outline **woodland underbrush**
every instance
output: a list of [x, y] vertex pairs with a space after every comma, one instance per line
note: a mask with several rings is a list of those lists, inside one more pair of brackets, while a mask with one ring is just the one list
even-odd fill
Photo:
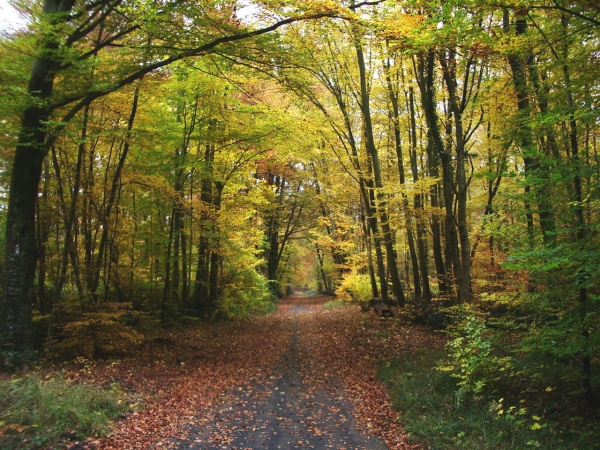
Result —
[[481, 301], [476, 304], [447, 307], [435, 302], [426, 309], [408, 311], [405, 317], [422, 320], [433, 318], [432, 325], [444, 324], [447, 341], [444, 348], [428, 349], [402, 356], [381, 367], [379, 377], [387, 383], [397, 409], [401, 411], [403, 421], [413, 441], [433, 449], [507, 449], [546, 448], [571, 450], [598, 448], [597, 438], [600, 434], [600, 415], [596, 405], [589, 398], [590, 390], [595, 399], [600, 398], [600, 365], [597, 358], [592, 358], [591, 370], [587, 374], [582, 372], [583, 363], [589, 343], [577, 339], [577, 328], [564, 325], [569, 315], [543, 317], [539, 310], [539, 298], [534, 302], [522, 297], [516, 303], [513, 294], [510, 301], [504, 296], [480, 297]]
[[51, 314], [35, 309], [33, 316], [33, 338], [35, 353], [26, 358], [16, 355], [2, 354], [0, 365], [5, 369], [17, 371], [22, 369], [15, 361], [27, 361], [34, 364], [39, 360], [66, 361], [81, 357], [89, 359], [124, 357], [132, 354], [145, 342], [152, 339], [163, 330], [203, 322], [235, 321], [257, 315], [273, 312], [277, 306], [277, 298], [264, 278], [256, 273], [245, 273], [231, 280], [223, 289], [216, 304], [209, 310], [198, 311], [190, 305], [185, 305], [168, 302], [140, 286], [139, 295], [124, 299], [112, 298], [102, 299], [82, 298], [75, 294], [69, 294], [56, 303]]
[[439, 362], [445, 358], [445, 352], [428, 349], [394, 360], [380, 369], [379, 376], [387, 385], [395, 406], [401, 413], [401, 419], [413, 443], [432, 449], [516, 449], [537, 448], [546, 449], [583, 450], [598, 448], [597, 438], [600, 426], [597, 416], [590, 416], [578, 407], [577, 399], [565, 392], [549, 395], [532, 386], [522, 389], [528, 381], [524, 379], [500, 393], [500, 386], [475, 396], [469, 396], [457, 401], [457, 383], [449, 373], [438, 370]]
[[69, 442], [73, 442], [89, 435], [102, 435], [106, 432], [111, 421], [126, 412], [128, 407], [124, 394], [115, 384], [106, 389], [80, 383], [71, 383], [59, 377], [45, 378], [32, 374], [23, 377], [0, 381], [0, 448], [5, 449], [34, 448], [61, 448]]

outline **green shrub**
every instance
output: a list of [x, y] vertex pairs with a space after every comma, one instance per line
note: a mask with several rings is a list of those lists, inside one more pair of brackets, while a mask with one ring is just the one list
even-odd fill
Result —
[[470, 396], [457, 405], [455, 392], [456, 382], [448, 372], [436, 370], [445, 353], [427, 348], [401, 357], [382, 366], [379, 371], [379, 378], [384, 381], [394, 404], [401, 414], [400, 418], [408, 433], [410, 441], [425, 448], [450, 450], [477, 449], [481, 450], [502, 449], [519, 450], [533, 448], [560, 450], [588, 449], [597, 448], [598, 427], [590, 423], [570, 423], [568, 427], [564, 423], [550, 422], [541, 414], [537, 416], [521, 403], [517, 406], [509, 406], [503, 399], [493, 400], [483, 397], [476, 400]]
[[460, 305], [448, 309], [453, 319], [452, 324], [448, 327], [447, 332], [453, 339], [446, 344], [448, 355], [446, 361], [438, 366], [438, 370], [449, 372], [451, 376], [457, 380], [456, 400], [459, 404], [466, 396], [482, 394], [486, 386], [503, 377], [509, 376], [512, 371], [512, 361], [510, 357], [499, 357], [492, 352], [492, 343], [490, 333], [481, 314], [471, 305]]
[[274, 308], [276, 298], [269, 286], [268, 282], [264, 276], [252, 268], [236, 274], [223, 289], [223, 291], [219, 298], [217, 309], [217, 315], [226, 319], [240, 319], [256, 313], [264, 313], [272, 311]]
[[[556, 246], [533, 250], [512, 256], [505, 265], [508, 269], [522, 271], [528, 274], [527, 291], [518, 296], [519, 315], [526, 318], [526, 332], [518, 350], [534, 354], [548, 355], [565, 360], [576, 360], [587, 357], [595, 361], [600, 355], [600, 334], [593, 331], [600, 329], [600, 298], [598, 289], [600, 277], [600, 250], [594, 242], [562, 242]], [[585, 292], [585, 301], [582, 303], [581, 291]]]
[[60, 441], [66, 437], [70, 439], [81, 439], [89, 435], [100, 435], [106, 432], [111, 420], [124, 413], [128, 409], [123, 394], [115, 385], [109, 390], [78, 384], [72, 384], [58, 378], [41, 380], [34, 375], [26, 378], [0, 382], [0, 448], [30, 447], [46, 446], [59, 447]]

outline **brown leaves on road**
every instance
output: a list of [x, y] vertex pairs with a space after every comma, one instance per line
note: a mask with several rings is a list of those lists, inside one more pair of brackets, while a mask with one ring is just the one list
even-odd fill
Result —
[[401, 412], [395, 411], [384, 388], [376, 379], [377, 368], [382, 362], [415, 350], [423, 346], [442, 345], [442, 340], [426, 328], [403, 324], [395, 320], [379, 318], [372, 314], [359, 312], [359, 307], [328, 310], [321, 309], [318, 314], [306, 318], [305, 327], [306, 348], [314, 357], [313, 376], [318, 380], [333, 376], [339, 376], [355, 407], [355, 413], [358, 423], [374, 434], [381, 437], [390, 449], [415, 449], [419, 447], [407, 444], [401, 421]]
[[168, 447], [170, 439], [179, 435], [183, 425], [191, 421], [197, 421], [201, 415], [209, 415], [211, 411], [224, 401], [234, 387], [258, 381], [269, 376], [269, 368], [274, 367], [285, 347], [288, 338], [282, 322], [268, 317], [236, 323], [203, 324], [193, 328], [170, 332], [145, 344], [139, 355], [129, 359], [116, 362], [82, 363], [79, 368], [74, 368], [72, 378], [102, 384], [117, 383], [130, 393], [134, 402], [140, 403], [142, 407], [119, 422], [109, 438], [83, 443], [84, 448], [105, 449], [139, 449]]
[[[117, 383], [131, 394], [132, 402], [142, 406], [118, 422], [110, 437], [77, 444], [77, 448], [104, 449], [124, 449], [173, 448], [177, 440], [194, 439], [189, 436], [189, 428], [200, 429], [208, 422], [214, 421], [224, 404], [247, 409], [239, 394], [242, 390], [252, 392], [252, 388], [267, 385], [269, 381], [282, 375], [282, 362], [293, 340], [302, 368], [303, 386], [307, 386], [306, 396], [310, 399], [312, 389], [318, 389], [334, 381], [341, 383], [353, 406], [358, 426], [382, 438], [390, 449], [418, 448], [408, 444], [401, 423], [401, 413], [393, 410], [387, 394], [376, 378], [377, 367], [380, 362], [424, 345], [439, 345], [441, 339], [425, 329], [375, 317], [352, 306], [327, 310], [322, 305], [330, 298], [320, 297], [307, 298], [293, 297], [283, 301], [276, 313], [236, 323], [201, 324], [195, 327], [170, 332], [148, 341], [135, 357], [115, 362], [81, 362], [69, 370], [72, 379], [103, 384]], [[310, 423], [310, 434], [317, 435], [324, 433], [319, 423]], [[218, 423], [225, 439], [228, 423]]]

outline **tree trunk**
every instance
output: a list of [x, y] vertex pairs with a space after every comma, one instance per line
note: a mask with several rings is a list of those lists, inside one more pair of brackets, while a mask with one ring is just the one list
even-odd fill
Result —
[[[214, 310], [217, 306], [218, 294], [219, 290], [218, 281], [219, 269], [221, 258], [218, 251], [218, 240], [217, 217], [215, 216], [213, 224], [213, 242], [211, 252], [208, 297], [208, 307], [210, 311]], [[221, 208], [222, 190], [223, 192], [224, 185], [219, 182], [215, 182], [215, 194], [213, 200], [214, 214], [217, 216]]]
[[328, 279], [324, 267], [324, 253], [321, 247], [318, 243], [315, 243], [315, 249], [319, 266], [319, 271], [321, 278], [323, 282], [323, 288], [320, 293], [330, 294], [332, 293], [329, 284]]
[[168, 316], [169, 306], [171, 302], [173, 289], [172, 284], [171, 274], [172, 254], [174, 245], [175, 229], [175, 222], [173, 219], [173, 211], [176, 207], [173, 207], [171, 218], [169, 222], [169, 232], [165, 260], [165, 268], [163, 292], [161, 307], [161, 320], [164, 324]]
[[[503, 150], [498, 162], [496, 164], [496, 178], [487, 180], [487, 200], [483, 215], [481, 230], [474, 243], [471, 249], [471, 259], [473, 262], [477, 248], [481, 240], [483, 231], [485, 230], [487, 217], [494, 213], [493, 201], [498, 191], [502, 178], [506, 168], [508, 157], [508, 151], [513, 141], [509, 139], [503, 146]], [[488, 122], [486, 134], [488, 145], [488, 159], [487, 163], [490, 168], [495, 158], [493, 154], [490, 142], [492, 141], [491, 124], [492, 123]], [[490, 264], [493, 269], [494, 265], [494, 238], [492, 234], [489, 238], [490, 260]]]
[[[416, 216], [417, 244], [420, 273], [420, 277], [422, 288], [422, 299], [425, 303], [431, 301], [432, 297], [429, 280], [428, 259], [427, 244], [425, 239], [426, 233], [423, 218], [424, 211], [421, 194], [415, 194], [413, 199], [414, 209]], [[419, 181], [419, 176], [417, 160], [417, 138], [416, 115], [414, 101], [414, 94], [412, 85], [409, 90], [408, 99], [410, 114], [410, 159], [412, 176], [415, 183]]]
[[[39, 250], [38, 275], [37, 294], [37, 298], [41, 314], [45, 315], [50, 311], [52, 307], [46, 288], [47, 262], [47, 246], [50, 233], [50, 227], [48, 221], [40, 212], [40, 201], [37, 204], [37, 238]], [[41, 196], [42, 203], [47, 202], [50, 180], [49, 165], [46, 159], [44, 166], [44, 184]]]
[[[60, 166], [55, 150], [56, 149], [52, 149], [52, 160], [59, 186], [59, 195], [60, 197], [64, 218], [65, 234], [64, 245], [61, 258], [62, 265], [55, 290], [56, 300], [60, 299], [63, 287], [66, 280], [69, 256], [72, 253], [76, 252], [73, 236], [74, 234], [74, 225], [77, 218], [77, 205], [81, 183], [87, 136], [87, 128], [89, 113], [89, 105], [84, 111], [81, 133], [81, 141], [78, 147], [78, 151], [72, 190], [68, 208], [64, 197], [63, 186], [64, 182], [62, 178]], [[79, 268], [75, 258], [71, 258], [73, 270], [77, 276], [76, 282], [81, 295], [79, 274]]]
[[[385, 68], [387, 90], [391, 105], [391, 117], [393, 125], [394, 144], [398, 168], [400, 184], [404, 186], [406, 182], [405, 178], [400, 125], [400, 120], [398, 94], [395, 90], [391, 78], [390, 67], [388, 63]], [[420, 276], [419, 264], [414, 242], [413, 229], [413, 219], [409, 207], [408, 197], [403, 192], [403, 204], [405, 216], [406, 232], [412, 266], [412, 271], [414, 283], [414, 292], [415, 302], [422, 298], [422, 294]], [[414, 108], [412, 112], [411, 122], [414, 120]]]
[[[360, 106], [364, 123], [364, 129], [366, 141], [366, 150], [369, 156], [370, 156], [374, 179], [374, 187], [376, 190], [376, 199], [375, 208], [379, 217], [383, 234], [383, 239], [386, 250], [387, 270], [391, 278], [394, 296], [400, 306], [405, 306], [406, 300], [401, 283], [396, 260], [392, 235], [387, 214], [387, 207], [385, 197], [382, 191], [383, 185], [379, 158], [374, 138], [370, 107], [370, 100], [367, 86], [366, 73], [366, 68], [362, 46], [356, 35], [355, 40], [355, 47], [360, 77]], [[387, 284], [387, 277], [381, 281], [382, 287], [382, 297], [384, 301], [388, 301]], [[382, 286], [386, 284], [385, 288]]]
[[[568, 63], [569, 51], [567, 38], [568, 34], [568, 18], [562, 14], [561, 21], [563, 28], [562, 51], [562, 67], [567, 96], [567, 102], [569, 109], [569, 144], [571, 152], [573, 169], [573, 199], [574, 211], [577, 225], [575, 235], [578, 242], [583, 242], [587, 237], [589, 232], [584, 213], [584, 204], [581, 175], [581, 169], [583, 162], [580, 157], [576, 116], [576, 106], [573, 96], [573, 91]], [[582, 365], [583, 384], [585, 392], [584, 394], [589, 404], [594, 405], [596, 401], [592, 385], [592, 351], [590, 347], [590, 328], [588, 324], [589, 304], [589, 293], [587, 285], [590, 276], [588, 270], [584, 268], [578, 272], [578, 298], [581, 321], [581, 334], [584, 340], [583, 346]]]
[[372, 253], [372, 243], [370, 229], [365, 216], [364, 211], [361, 211], [361, 223], [363, 230], [364, 237], [367, 256], [368, 271], [371, 288], [371, 292], [373, 297], [375, 298], [379, 297], [379, 292], [376, 279]]
[[[529, 86], [526, 70], [527, 65], [531, 63], [533, 56], [528, 51], [525, 57], [515, 54], [508, 54], [508, 60], [511, 67], [513, 84], [517, 99], [518, 118], [517, 141], [522, 150], [525, 173], [527, 178], [540, 180], [543, 185], [547, 184], [547, 174], [541, 163], [533, 140], [530, 116], [531, 112]], [[550, 196], [538, 186], [532, 186], [526, 185], [526, 194], [532, 191], [538, 207], [539, 223], [544, 245], [553, 245], [556, 240], [554, 211]], [[519, 7], [516, 12], [515, 29], [517, 37], [527, 33], [526, 11]], [[511, 28], [509, 13], [505, 8], [504, 12], [503, 25], [506, 31]], [[532, 218], [527, 215], [528, 227], [532, 227]], [[526, 202], [530, 201], [527, 197]]]
[[105, 254], [108, 249], [110, 222], [112, 211], [117, 202], [117, 198], [121, 189], [121, 174], [127, 158], [130, 147], [131, 137], [133, 130], [134, 121], [137, 113], [141, 81], [135, 88], [131, 110], [127, 124], [126, 135], [123, 144], [123, 148], [113, 175], [111, 187], [102, 218], [103, 224], [102, 232], [96, 258], [94, 275], [91, 279], [91, 283], [89, 290], [93, 297], [96, 298], [100, 279], [101, 269], [105, 261]]
[[[58, 37], [48, 25], [49, 31], [43, 33], [39, 48], [39, 56], [33, 63], [28, 88], [32, 101], [30, 106], [26, 107], [21, 117], [20, 130], [13, 163], [6, 217], [4, 288], [4, 294], [0, 318], [0, 348], [10, 354], [24, 354], [32, 351], [32, 307], [34, 299], [34, 287], [35, 273], [38, 256], [35, 222], [36, 205], [43, 164], [47, 151], [45, 144], [47, 133], [47, 125], [52, 111], [47, 102], [52, 93], [55, 76], [61, 64]], [[44, 0], [43, 11], [51, 23], [59, 24], [65, 21], [75, 2], [74, 0]]]
[[[448, 287], [446, 277], [446, 273], [442, 250], [442, 233], [440, 219], [435, 211], [431, 219], [432, 249], [438, 282], [439, 294], [445, 297], [448, 293]], [[439, 178], [439, 172], [438, 159], [434, 152], [434, 145], [432, 139], [428, 132], [427, 152], [429, 175], [433, 178]], [[436, 183], [431, 186], [429, 194], [431, 207], [435, 209], [439, 207], [439, 183]]]
[[459, 103], [457, 91], [458, 87], [456, 76], [456, 52], [452, 49], [440, 57], [445, 83], [447, 88], [450, 107], [454, 120], [455, 147], [456, 157], [456, 176], [457, 224], [460, 243], [460, 271], [456, 272], [458, 284], [458, 302], [465, 302], [470, 299], [471, 279], [471, 268], [470, 245], [467, 218], [467, 184], [465, 164], [466, 160], [465, 138], [462, 118], [463, 108]]
[[267, 229], [267, 237], [269, 244], [267, 251], [267, 279], [273, 282], [277, 282], [277, 274], [279, 266], [281, 245], [280, 240], [280, 227], [281, 227], [279, 215], [279, 206], [283, 205], [283, 198], [286, 181], [283, 177], [273, 174], [269, 174], [268, 178], [268, 183], [275, 186], [275, 191], [277, 195], [277, 205], [275, 205], [270, 217]]
[[[212, 204], [213, 198], [212, 172], [215, 153], [215, 146], [211, 143], [207, 143], [204, 152], [204, 156], [205, 172], [201, 181], [201, 187], [200, 198], [204, 205], [200, 220], [200, 227], [198, 249], [198, 259], [193, 297], [193, 302], [196, 312], [200, 316], [209, 312], [209, 288], [210, 266], [210, 234], [212, 230], [211, 219], [209, 212], [204, 211]], [[212, 120], [210, 124], [210, 132], [216, 127], [216, 121]]]
[[[454, 188], [452, 159], [442, 138], [439, 126], [436, 105], [436, 97], [434, 88], [435, 58], [433, 51], [428, 51], [426, 55], [421, 55], [418, 64], [418, 75], [422, 106], [428, 129], [429, 144], [435, 149], [436, 157], [440, 159], [442, 170], [442, 181], [443, 205], [445, 209], [444, 226], [445, 238], [444, 255], [445, 265], [444, 269], [445, 281], [448, 293], [452, 294], [451, 287], [455, 284], [454, 276], [461, 271], [454, 215]], [[438, 277], [441, 272], [440, 257], [435, 264], [438, 268]]]

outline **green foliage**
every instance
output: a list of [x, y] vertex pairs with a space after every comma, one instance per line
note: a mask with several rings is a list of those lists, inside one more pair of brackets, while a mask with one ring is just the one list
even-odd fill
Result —
[[264, 276], [253, 269], [249, 269], [237, 274], [225, 287], [219, 300], [218, 305], [217, 315], [227, 319], [239, 319], [247, 317], [252, 314], [259, 314], [273, 311], [276, 299], [267, 281]]
[[[517, 350], [565, 359], [573, 359], [589, 356], [593, 358], [600, 354], [600, 336], [593, 331], [600, 328], [600, 303], [597, 293], [597, 282], [600, 278], [600, 252], [590, 243], [565, 243], [549, 248], [540, 248], [514, 256], [509, 260], [507, 267], [528, 272], [530, 278], [528, 291], [519, 296], [519, 317], [507, 317], [506, 320], [527, 320], [527, 330]], [[582, 290], [586, 301], [582, 301]], [[588, 331], [589, 335], [584, 335], [584, 331]]]
[[461, 403], [467, 396], [476, 396], [482, 394], [488, 384], [511, 374], [512, 362], [510, 357], [499, 357], [492, 353], [492, 343], [489, 331], [482, 316], [472, 305], [459, 305], [449, 309], [453, 320], [452, 324], [448, 327], [447, 332], [453, 339], [447, 343], [448, 353], [447, 359], [442, 365], [438, 366], [439, 370], [449, 372], [457, 381], [457, 388], [456, 395], [457, 403]]
[[342, 308], [345, 306], [345, 303], [340, 301], [335, 301], [331, 300], [323, 304], [323, 309], [328, 310], [334, 310]]
[[455, 379], [447, 372], [435, 370], [444, 352], [427, 350], [405, 355], [379, 368], [379, 378], [386, 383], [394, 404], [401, 413], [401, 419], [407, 430], [411, 441], [426, 448], [451, 450], [474, 449], [486, 450], [495, 449], [515, 449], [539, 448], [564, 450], [597, 448], [597, 433], [593, 426], [575, 420], [567, 424], [548, 421], [540, 415], [533, 414], [521, 404], [517, 406], [507, 406], [503, 398], [498, 401], [466, 399], [457, 405], [454, 391], [456, 386]]
[[109, 390], [78, 384], [72, 384], [58, 378], [42, 380], [35, 376], [30, 376], [25, 378], [0, 382], [0, 448], [35, 448], [39, 447], [50, 448], [59, 448], [61, 439], [81, 439], [88, 435], [104, 434], [107, 430], [111, 420], [124, 413], [128, 409], [123, 394], [114, 384]]
[[541, 422], [542, 418], [537, 415], [529, 415], [527, 408], [523, 406], [506, 406], [504, 403], [505, 398], [501, 398], [498, 402], [498, 404], [495, 408], [498, 418], [512, 423], [517, 427], [528, 426], [530, 430], [534, 431], [546, 428], [549, 424]]
[[6, 370], [8, 372], [18, 372], [27, 368], [31, 365], [38, 363], [38, 354], [34, 351], [29, 351], [19, 352], [2, 350], [0, 353], [0, 369]]
[[352, 271], [344, 275], [344, 276], [336, 290], [336, 295], [340, 300], [347, 301], [355, 301], [357, 302], [366, 301], [372, 298], [372, 293], [369, 275], [361, 273], [353, 269]]

